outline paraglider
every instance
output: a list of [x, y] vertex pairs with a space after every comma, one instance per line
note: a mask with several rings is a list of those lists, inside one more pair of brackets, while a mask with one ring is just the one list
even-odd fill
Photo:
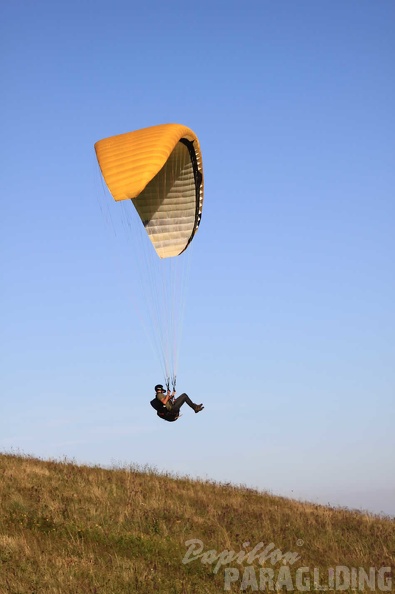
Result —
[[164, 124], [115, 136], [98, 141], [95, 145], [96, 153], [100, 168], [109, 190], [116, 201], [131, 200], [139, 215], [150, 239], [159, 257], [166, 258], [177, 256], [185, 250], [192, 240], [200, 224], [203, 204], [203, 184], [202, 161], [198, 139], [188, 127], [177, 124]]
[[[140, 227], [145, 230], [144, 244], [148, 239], [154, 250], [154, 256], [159, 263], [145, 264], [143, 272], [151, 284], [152, 300], [152, 325], [155, 332], [155, 341], [160, 344], [161, 357], [167, 386], [172, 382], [175, 392], [177, 368], [178, 336], [183, 307], [175, 301], [183, 295], [185, 281], [181, 279], [181, 272], [175, 271], [175, 264], [183, 259], [200, 225], [203, 205], [203, 174], [202, 157], [198, 138], [190, 128], [180, 124], [162, 124], [102, 139], [94, 145], [101, 172], [109, 191], [116, 202], [132, 204], [140, 220]], [[165, 278], [154, 278], [154, 268], [159, 269], [159, 275], [169, 275]], [[144, 297], [147, 307], [149, 299]]]
[[175, 398], [175, 389], [171, 393], [169, 389], [165, 389], [162, 384], [155, 385], [155, 398], [150, 403], [153, 408], [157, 411], [157, 416], [167, 421], [172, 422], [176, 421], [180, 416], [180, 410], [183, 404], [187, 404], [195, 413], [201, 412], [204, 408], [203, 404], [195, 404], [186, 393], [181, 394], [178, 398]]

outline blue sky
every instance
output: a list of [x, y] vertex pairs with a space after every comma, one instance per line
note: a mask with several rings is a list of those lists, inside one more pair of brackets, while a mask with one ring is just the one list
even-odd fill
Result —
[[[202, 2], [197, 5], [174, 2], [14, 1], [1, 5], [2, 139], [1, 306], [1, 384], [0, 448], [39, 456], [102, 464], [147, 464], [182, 475], [239, 483], [292, 497], [395, 514], [395, 340], [395, 199], [395, 75], [395, 7], [391, 1]], [[149, 405], [153, 386], [164, 378], [132, 303], [131, 295], [140, 289], [133, 271], [133, 251], [121, 250], [102, 213], [103, 192], [93, 146], [101, 138], [168, 121], [189, 125], [199, 137], [204, 161], [205, 201], [201, 227], [191, 246], [191, 268], [177, 386], [206, 407], [198, 416], [187, 410], [176, 424], [161, 423]]]

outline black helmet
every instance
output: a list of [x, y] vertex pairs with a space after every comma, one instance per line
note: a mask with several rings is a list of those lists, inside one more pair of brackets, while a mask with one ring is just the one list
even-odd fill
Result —
[[155, 389], [156, 392], [161, 391], [166, 391], [163, 386], [162, 384], [157, 384], [159, 385], [156, 385], [154, 389]]

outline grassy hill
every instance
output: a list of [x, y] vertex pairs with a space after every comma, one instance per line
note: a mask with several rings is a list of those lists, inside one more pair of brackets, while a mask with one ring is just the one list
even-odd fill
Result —
[[395, 591], [395, 578], [387, 568], [395, 568], [395, 520], [365, 513], [302, 503], [245, 488], [175, 477], [138, 467], [107, 469], [79, 465], [68, 462], [45, 461], [29, 457], [6, 454], [0, 456], [0, 594], [120, 594], [137, 592], [147, 594], [204, 594], [245, 591], [280, 592], [319, 591], [318, 586], [334, 586], [335, 590], [346, 592]]

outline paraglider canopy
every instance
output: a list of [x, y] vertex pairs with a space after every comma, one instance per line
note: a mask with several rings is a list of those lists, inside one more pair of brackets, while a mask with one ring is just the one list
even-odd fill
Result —
[[201, 153], [198, 139], [191, 129], [180, 124], [163, 124], [103, 139], [95, 144], [96, 153], [102, 174], [110, 192], [116, 201], [132, 200], [159, 258], [167, 258], [179, 255], [186, 249], [192, 240], [199, 226], [203, 207], [203, 178]]

